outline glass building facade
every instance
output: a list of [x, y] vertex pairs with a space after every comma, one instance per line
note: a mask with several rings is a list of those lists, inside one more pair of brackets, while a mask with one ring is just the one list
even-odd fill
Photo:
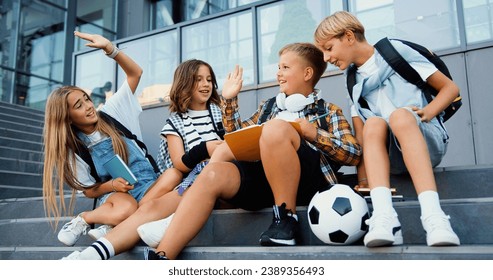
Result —
[[[174, 70], [179, 63], [190, 58], [202, 59], [212, 64], [221, 86], [226, 75], [236, 63], [244, 67], [244, 87], [249, 90], [275, 85], [275, 74], [277, 70], [277, 51], [287, 43], [303, 41], [313, 42], [313, 33], [317, 25], [324, 17], [338, 10], [347, 10], [358, 16], [365, 26], [368, 41], [373, 44], [382, 37], [396, 37], [420, 43], [443, 55], [493, 46], [493, 0], [436, 0], [432, 2], [423, 0], [408, 1], [402, 0], [286, 0], [282, 1], [226, 0], [51, 0], [2, 0], [0, 4], [0, 100], [43, 110], [48, 95], [54, 88], [64, 84], [74, 84], [83, 88], [92, 94], [102, 96], [101, 102], [111, 94], [122, 81], [123, 74], [114, 63], [99, 52], [85, 47], [83, 42], [73, 37], [73, 30], [101, 34], [113, 41], [141, 65], [145, 73], [137, 90], [143, 105], [161, 104], [166, 101]], [[325, 75], [341, 74], [338, 70], [330, 66]]]

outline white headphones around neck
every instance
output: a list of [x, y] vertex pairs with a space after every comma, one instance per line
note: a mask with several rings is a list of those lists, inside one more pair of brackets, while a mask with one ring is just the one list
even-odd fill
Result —
[[278, 108], [282, 110], [286, 110], [293, 113], [298, 112], [302, 110], [308, 105], [314, 103], [314, 98], [313, 94], [311, 94], [307, 97], [306, 98], [303, 94], [297, 93], [286, 96], [286, 94], [281, 92], [276, 97], [276, 103]]

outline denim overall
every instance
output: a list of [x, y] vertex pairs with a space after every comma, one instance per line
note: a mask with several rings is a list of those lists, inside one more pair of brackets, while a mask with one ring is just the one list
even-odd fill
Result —
[[[133, 189], [128, 192], [131, 195], [138, 201], [140, 201], [146, 192], [155, 181], [158, 178], [152, 166], [146, 158], [142, 150], [131, 140], [125, 137], [123, 137], [126, 143], [129, 155], [128, 162], [128, 166], [137, 179], [137, 183], [135, 184]], [[94, 163], [96, 171], [102, 182], [109, 181], [112, 177], [103, 166], [103, 164], [112, 158], [115, 154], [113, 147], [112, 142], [110, 137], [106, 137], [97, 142], [87, 145], [90, 143], [90, 139], [82, 132], [77, 132], [78, 136], [87, 147]], [[112, 194], [112, 192], [103, 195], [98, 198], [98, 204], [100, 205], [106, 201], [107, 197]]]

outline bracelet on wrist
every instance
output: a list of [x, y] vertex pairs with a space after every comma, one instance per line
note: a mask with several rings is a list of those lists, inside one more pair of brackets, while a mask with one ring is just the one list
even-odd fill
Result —
[[111, 185], [114, 192], [117, 192], [114, 186], [114, 179], [111, 180]]
[[116, 56], [120, 51], [116, 45], [112, 44], [113, 48], [111, 52], [108, 52], [108, 53], [104, 51], [104, 48], [103, 50], [104, 54], [110, 58], [114, 59]]
[[359, 179], [358, 182], [359, 183], [367, 181], [367, 178], [361, 178], [363, 179]]

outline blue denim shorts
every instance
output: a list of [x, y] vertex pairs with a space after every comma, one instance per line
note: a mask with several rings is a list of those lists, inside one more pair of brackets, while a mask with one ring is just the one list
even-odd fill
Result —
[[[427, 144], [430, 160], [433, 167], [436, 167], [442, 160], [447, 150], [448, 142], [448, 137], [444, 129], [438, 124], [422, 122], [417, 114], [409, 108], [405, 108], [413, 114]], [[389, 144], [388, 148], [389, 152], [390, 168], [390, 174], [399, 174], [406, 173], [407, 169], [404, 162], [400, 146], [394, 134], [390, 130], [389, 137]]]
[[[136, 200], [138, 203], [143, 198], [146, 193], [150, 188], [154, 182], [155, 181], [147, 181], [144, 186], [139, 188], [134, 188], [129, 194], [133, 196]], [[110, 196], [116, 192], [109, 192], [97, 198], [97, 207], [98, 207], [105, 203], [109, 197]]]

